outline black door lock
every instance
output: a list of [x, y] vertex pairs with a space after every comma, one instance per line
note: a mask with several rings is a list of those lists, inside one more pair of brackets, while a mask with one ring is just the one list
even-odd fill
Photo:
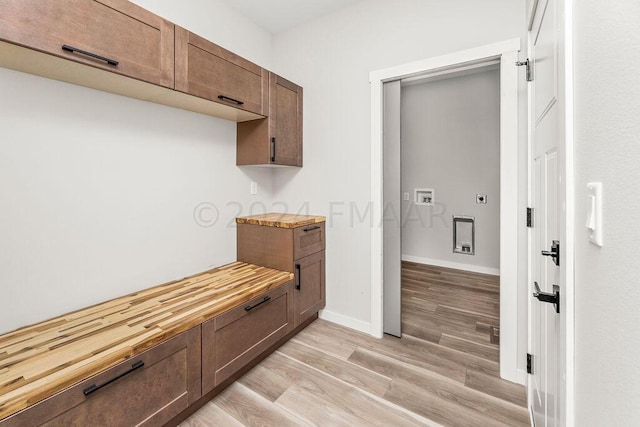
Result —
[[540, 253], [544, 256], [548, 256], [552, 258], [552, 260], [556, 266], [560, 266], [560, 242], [557, 240], [553, 240], [552, 243], [551, 250], [549, 251], [543, 251]]

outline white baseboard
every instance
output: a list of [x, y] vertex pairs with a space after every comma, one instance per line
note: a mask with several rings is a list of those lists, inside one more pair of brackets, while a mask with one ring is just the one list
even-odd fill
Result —
[[371, 335], [371, 324], [357, 319], [333, 312], [323, 309], [325, 310], [320, 310], [319, 315], [320, 318], [358, 331], [367, 334]]
[[496, 275], [500, 276], [500, 269], [475, 265], [439, 260], [435, 259], [418, 257], [410, 255], [402, 254], [402, 260], [412, 262], [448, 268], [463, 270], [484, 274]]

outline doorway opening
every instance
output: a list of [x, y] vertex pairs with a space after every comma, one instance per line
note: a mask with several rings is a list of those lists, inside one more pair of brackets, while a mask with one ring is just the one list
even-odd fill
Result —
[[[500, 237], [499, 261], [500, 269], [500, 376], [504, 379], [524, 384], [526, 377], [518, 361], [525, 349], [518, 345], [523, 338], [526, 343], [526, 312], [518, 311], [518, 279], [519, 275], [518, 254], [522, 248], [518, 241], [518, 180], [520, 176], [518, 150], [518, 73], [514, 64], [518, 58], [520, 39], [511, 40], [374, 72], [370, 75], [372, 107], [372, 196], [374, 220], [380, 226], [372, 228], [372, 274], [371, 319], [372, 335], [382, 337], [383, 325], [389, 310], [382, 307], [389, 299], [394, 300], [392, 293], [388, 291], [384, 258], [390, 251], [385, 249], [386, 234], [390, 228], [384, 220], [383, 173], [386, 158], [383, 145], [384, 121], [383, 85], [387, 82], [421, 76], [435, 77], [498, 63], [500, 76]], [[436, 187], [432, 197], [438, 200], [438, 191]]]
[[[400, 234], [401, 262], [401, 316], [384, 316], [384, 332], [397, 336], [406, 335], [430, 341], [443, 347], [452, 348], [494, 362], [499, 362], [500, 172], [500, 81], [499, 60], [435, 76], [420, 76], [384, 83], [385, 118], [384, 161], [384, 193], [384, 206], [396, 206], [399, 197], [401, 225], [395, 228], [392, 222], [398, 215], [390, 215], [390, 209], [385, 209], [385, 281], [396, 282], [398, 278], [386, 273], [396, 269], [396, 259], [387, 259], [388, 240], [396, 238], [393, 233]], [[397, 158], [391, 152], [400, 148], [401, 164], [388, 165], [388, 160]], [[395, 307], [387, 302], [389, 292], [385, 292], [385, 314], [394, 312]], [[400, 135], [393, 135], [397, 118], [400, 114]], [[400, 177], [400, 195], [396, 186], [398, 173]], [[391, 110], [399, 104], [399, 111]]]

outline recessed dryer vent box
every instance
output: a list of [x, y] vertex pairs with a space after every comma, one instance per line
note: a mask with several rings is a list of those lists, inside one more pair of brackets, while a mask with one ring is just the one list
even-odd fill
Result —
[[475, 218], [470, 216], [459, 216], [453, 215], [453, 252], [468, 255], [475, 255]]
[[434, 189], [430, 188], [421, 188], [419, 189], [417, 188], [413, 190], [415, 194], [414, 199], [414, 204], [417, 205], [434, 206], [435, 200], [435, 194]]

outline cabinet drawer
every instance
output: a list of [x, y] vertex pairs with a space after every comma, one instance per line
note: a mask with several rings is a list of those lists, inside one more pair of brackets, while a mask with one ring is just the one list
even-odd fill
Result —
[[299, 259], [325, 249], [325, 223], [323, 222], [300, 227], [294, 228], [294, 259]]
[[268, 72], [257, 65], [250, 62], [180, 27], [176, 27], [176, 89], [189, 94], [230, 106], [263, 115], [267, 115]]
[[228, 378], [283, 337], [293, 329], [292, 281], [285, 284], [258, 296], [240, 306], [218, 316], [202, 324], [202, 333], [203, 395]]
[[0, 422], [1, 427], [33, 425], [58, 426], [93, 426], [162, 425], [184, 410], [201, 396], [200, 327], [198, 326], [109, 369], [59, 393]]
[[296, 261], [295, 266], [295, 274], [294, 307], [295, 311], [294, 320], [294, 327], [299, 325], [307, 319], [314, 315], [325, 306], [325, 252], [321, 251], [303, 258]]
[[174, 88], [174, 25], [167, 21], [125, 0], [65, 0], [64, 4], [56, 0], [5, 0], [0, 3], [0, 36], [3, 40], [134, 78], [170, 88]]

